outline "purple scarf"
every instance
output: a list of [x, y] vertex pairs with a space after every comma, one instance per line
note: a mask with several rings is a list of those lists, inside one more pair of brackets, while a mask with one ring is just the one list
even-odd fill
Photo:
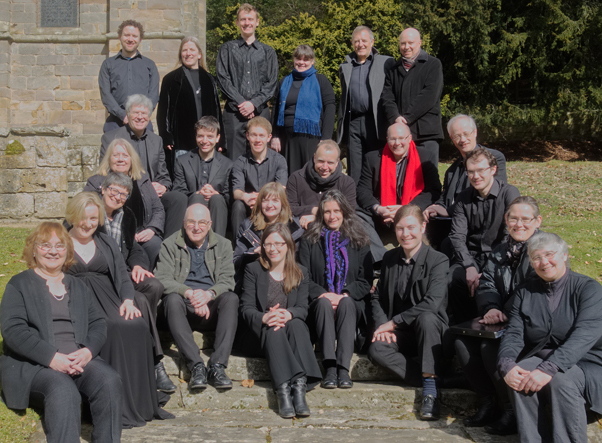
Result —
[[326, 280], [329, 291], [340, 295], [345, 284], [349, 263], [346, 245], [350, 242], [347, 238], [341, 239], [341, 235], [340, 231], [333, 231], [323, 227], [321, 234], [325, 249], [326, 266], [325, 273]]

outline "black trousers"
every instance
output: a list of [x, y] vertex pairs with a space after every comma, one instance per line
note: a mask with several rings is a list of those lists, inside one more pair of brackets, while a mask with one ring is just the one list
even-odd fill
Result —
[[107, 443], [120, 442], [122, 426], [122, 385], [120, 376], [111, 366], [98, 357], [93, 359], [86, 365], [82, 374], [73, 377], [49, 368], [44, 368], [38, 372], [32, 381], [30, 399], [30, 405], [44, 408], [44, 413], [42, 419], [48, 443], [79, 443], [81, 428], [81, 397], [85, 397], [89, 403], [93, 422], [92, 442]]
[[301, 133], [295, 133], [292, 128], [286, 126], [281, 137], [282, 154], [285, 158], [287, 162], [289, 176], [294, 172], [300, 169], [311, 159], [312, 159], [321, 137], [319, 137]]
[[425, 150], [430, 153], [427, 161], [432, 162], [435, 168], [438, 168], [439, 154], [439, 142], [436, 140], [426, 140], [415, 143], [417, 147], [421, 147]]
[[163, 351], [157, 327], [157, 307], [163, 293], [164, 287], [160, 281], [153, 277], [146, 277], [144, 280], [138, 283], [133, 282], [135, 290], [135, 303], [142, 313], [143, 318], [147, 321], [148, 327], [153, 340], [154, 358], [155, 364], [159, 362], [163, 357]]
[[[230, 102], [227, 102], [222, 115], [226, 140], [227, 156], [234, 161], [246, 152], [247, 148], [246, 131], [246, 126], [249, 120], [241, 115], [239, 111], [232, 111], [230, 108]], [[270, 121], [270, 111], [267, 105], [260, 115]]]
[[189, 301], [177, 293], [172, 293], [165, 296], [162, 305], [168, 326], [180, 353], [183, 357], [189, 370], [190, 370], [198, 363], [203, 363], [198, 347], [193, 338], [193, 330], [202, 331], [215, 331], [214, 351], [209, 361], [209, 365], [220, 363], [227, 367], [237, 327], [239, 299], [235, 293], [227, 291], [208, 303], [210, 314], [208, 319], [196, 315], [193, 307]]
[[143, 243], [139, 243], [142, 247], [146, 253], [149, 258], [150, 264], [150, 269], [154, 269], [160, 250], [163, 240], [161, 236], [155, 233], [155, 235], [148, 241]]
[[224, 236], [226, 235], [228, 220], [228, 205], [225, 198], [222, 194], [217, 194], [212, 196], [208, 202], [202, 195], [194, 193], [188, 199], [188, 206], [199, 203], [209, 208], [211, 218], [213, 231], [219, 235]]
[[[435, 314], [428, 311], [419, 315], [411, 325], [401, 324], [395, 331], [397, 342], [388, 343], [380, 341], [376, 341], [371, 344], [368, 351], [369, 358], [375, 363], [388, 369], [397, 374], [400, 378], [413, 385], [418, 386], [422, 385], [422, 373], [437, 374], [442, 352], [442, 337], [447, 325]], [[418, 363], [411, 358], [418, 356]]]
[[309, 310], [308, 324], [310, 328], [315, 334], [322, 351], [324, 362], [328, 362], [349, 370], [350, 364], [354, 349], [355, 333], [359, 315], [354, 300], [350, 297], [344, 297], [340, 302], [335, 312], [329, 300], [325, 298], [317, 298], [310, 303]]
[[[526, 394], [517, 392], [509, 388], [510, 395], [516, 414], [521, 443], [529, 443], [533, 442], [544, 443], [553, 442], [557, 443], [564, 442], [583, 443], [587, 442], [587, 419], [585, 405], [585, 375], [581, 369], [576, 365], [565, 372], [560, 371], [552, 377], [552, 380], [537, 393]], [[521, 368], [532, 371], [541, 363], [542, 359], [534, 356], [518, 363]], [[549, 409], [545, 406], [549, 405]]]
[[231, 213], [231, 229], [233, 237], [235, 239], [237, 234], [240, 226], [245, 218], [249, 217], [251, 213], [251, 209], [241, 200], [234, 200], [232, 204]]
[[447, 310], [450, 320], [450, 325], [458, 324], [478, 317], [476, 302], [473, 296], [471, 298], [466, 279], [466, 270], [461, 264], [455, 264], [450, 267], [448, 277], [448, 306]]
[[371, 111], [365, 114], [351, 115], [348, 126], [347, 165], [347, 172], [354, 180], [357, 185], [360, 178], [363, 161], [365, 154], [374, 150], [378, 150], [384, 146], [385, 142], [378, 139], [373, 113]]
[[175, 191], [168, 191], [161, 197], [161, 201], [164, 207], [165, 213], [165, 220], [164, 233], [163, 237], [167, 238], [174, 233], [179, 231], [182, 227], [185, 213], [187, 207], [188, 199], [183, 193]]

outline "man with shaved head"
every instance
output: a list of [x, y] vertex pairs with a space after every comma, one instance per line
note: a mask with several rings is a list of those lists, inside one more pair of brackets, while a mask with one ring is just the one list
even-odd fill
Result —
[[[154, 275], [164, 285], [163, 312], [176, 345], [191, 375], [188, 387], [192, 390], [205, 389], [208, 381], [217, 389], [232, 389], [232, 382], [225, 373], [236, 331], [238, 318], [238, 298], [234, 291], [234, 275], [233, 254], [230, 241], [213, 232], [209, 208], [197, 203], [190, 206], [185, 212], [183, 228], [168, 238], [163, 242]], [[215, 331], [214, 351], [209, 361], [209, 370], [205, 365], [193, 337], [193, 329], [201, 331]]]
[[381, 100], [386, 119], [389, 125], [396, 122], [407, 124], [411, 131], [413, 139], [417, 146], [422, 147], [432, 152], [436, 167], [438, 162], [439, 144], [444, 138], [441, 122], [441, 112], [440, 103], [443, 85], [443, 74], [440, 60], [426, 53], [421, 47], [422, 42], [419, 31], [413, 28], [406, 28], [399, 37], [399, 43], [401, 58], [387, 74], [381, 96]]

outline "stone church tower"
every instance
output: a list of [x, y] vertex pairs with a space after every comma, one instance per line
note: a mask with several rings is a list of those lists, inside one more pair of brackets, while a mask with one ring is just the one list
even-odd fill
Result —
[[101, 62], [120, 51], [116, 31], [124, 19], [134, 19], [144, 24], [145, 36], [139, 51], [156, 62], [161, 76], [175, 68], [180, 39], [191, 34], [205, 42], [206, 0], [0, 0], [0, 222], [32, 220], [63, 217], [68, 197], [80, 191], [97, 166], [101, 135], [106, 112], [101, 102], [97, 79]]

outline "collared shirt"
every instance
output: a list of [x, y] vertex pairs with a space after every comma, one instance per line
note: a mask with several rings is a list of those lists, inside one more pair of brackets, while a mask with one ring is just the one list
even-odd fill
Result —
[[258, 192], [266, 184], [270, 182], [277, 182], [286, 187], [288, 176], [288, 170], [285, 158], [280, 154], [268, 148], [266, 157], [260, 164], [256, 161], [251, 152], [248, 151], [237, 159], [234, 164], [231, 175], [232, 183], [232, 190], [241, 190], [244, 192]]
[[116, 241], [119, 248], [121, 251], [121, 242], [122, 230], [121, 228], [124, 212], [123, 208], [120, 208], [113, 213], [113, 217], [112, 221], [105, 213], [105, 228], [108, 234]]
[[393, 316], [392, 320], [396, 325], [403, 323], [401, 315], [402, 313], [413, 306], [412, 302], [409, 296], [410, 287], [408, 285], [415, 262], [416, 253], [412, 258], [407, 259], [402, 255], [398, 268], [397, 282], [394, 297]]
[[117, 55], [104, 60], [101, 66], [98, 79], [102, 103], [111, 114], [122, 120], [126, 117], [125, 103], [130, 95], [143, 94], [151, 100], [154, 108], [159, 100], [159, 72], [154, 62], [149, 58], [142, 56], [139, 51], [133, 58], [125, 58], [120, 51]]
[[205, 160], [199, 155], [197, 149], [197, 155], [193, 157], [192, 166], [194, 170], [194, 173], [197, 178], [199, 189], [203, 186], [209, 182], [209, 178], [211, 171], [212, 164], [215, 157], [215, 153], [210, 159]]
[[396, 182], [397, 204], [401, 204], [401, 200], [407, 167], [408, 159], [407, 155], [397, 163], [396, 166]]
[[353, 66], [349, 88], [350, 98], [350, 109], [352, 113], [365, 113], [369, 112], [371, 105], [370, 95], [371, 93], [368, 78], [373, 58], [372, 52], [367, 58], [364, 63], [358, 63], [355, 52], [351, 56], [352, 66]]
[[226, 42], [220, 47], [216, 63], [216, 74], [220, 88], [227, 98], [226, 106], [233, 111], [238, 111], [238, 105], [246, 101], [251, 101], [255, 107], [260, 112], [268, 101], [272, 98], [276, 90], [278, 79], [278, 65], [276, 53], [271, 47], [256, 40], [248, 46], [241, 37], [236, 40]]
[[201, 289], [206, 290], [212, 287], [214, 284], [205, 262], [205, 254], [207, 250], [208, 240], [206, 239], [201, 247], [196, 247], [187, 243], [187, 248], [190, 254], [191, 259], [190, 266], [190, 271], [187, 278], [184, 283], [184, 284], [192, 289]]

